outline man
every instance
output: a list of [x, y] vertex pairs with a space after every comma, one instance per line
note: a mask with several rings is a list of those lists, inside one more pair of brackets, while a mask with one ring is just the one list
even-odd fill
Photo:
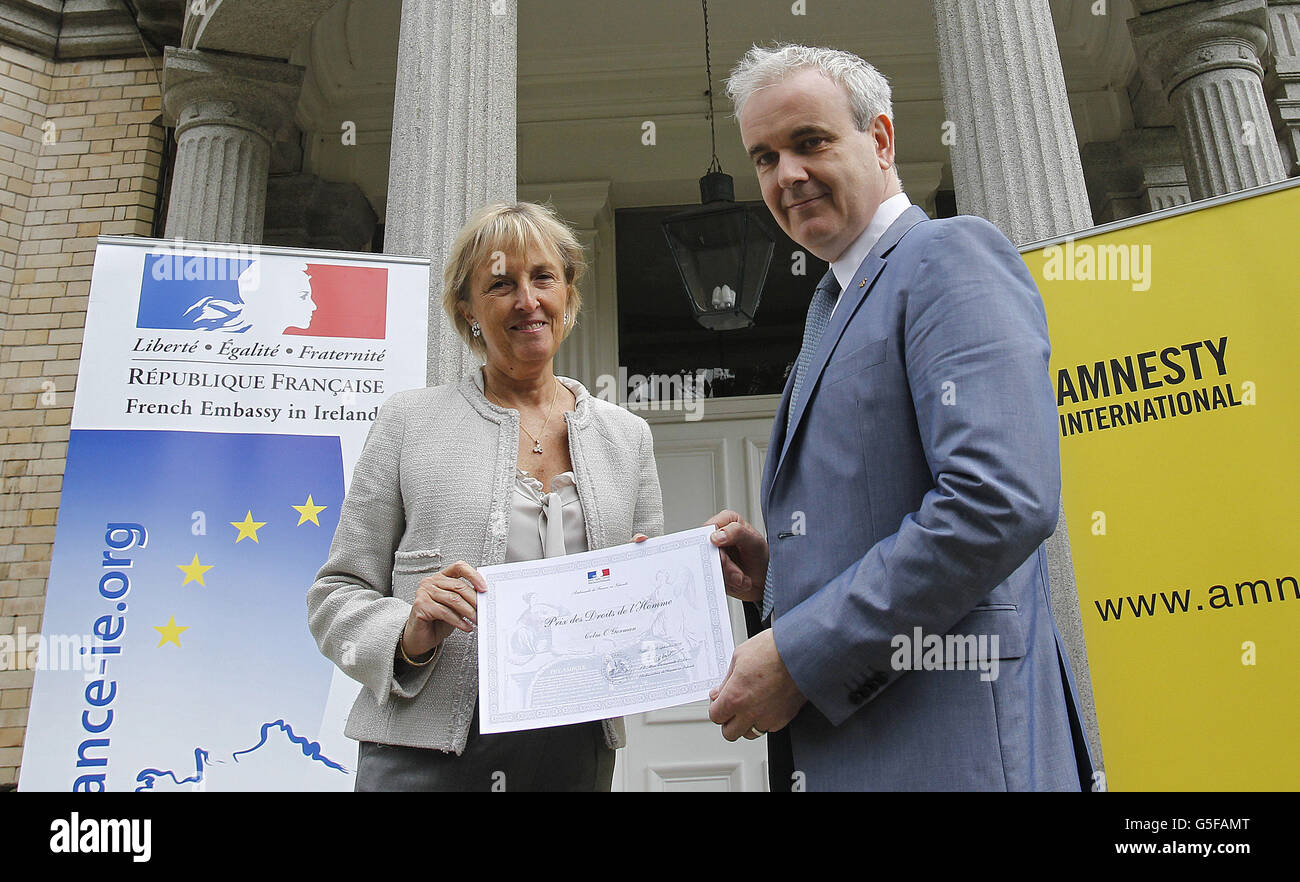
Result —
[[832, 264], [812, 300], [802, 349], [776, 414], [762, 485], [766, 538], [730, 510], [713, 517], [729, 594], [762, 605], [773, 625], [737, 648], [727, 677], [714, 692], [709, 715], [729, 741], [789, 727], [795, 782], [811, 790], [1077, 790], [1090, 784], [1091, 769], [1068, 662], [1050, 612], [1045, 542], [1057, 521], [1060, 475], [1046, 318], [1037, 289], [1015, 247], [989, 223], [973, 216], [931, 221], [904, 196], [894, 165], [894, 135], [888, 83], [857, 56], [833, 50], [786, 46], [751, 49], [734, 70], [728, 86], [765, 201], [778, 224], [802, 247]]

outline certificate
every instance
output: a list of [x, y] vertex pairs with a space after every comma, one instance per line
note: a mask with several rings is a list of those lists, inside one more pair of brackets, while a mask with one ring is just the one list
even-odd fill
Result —
[[718, 551], [708, 538], [715, 528], [708, 526], [597, 551], [479, 568], [489, 588], [478, 599], [479, 720], [481, 733], [514, 731], [582, 722], [665, 708], [707, 698], [711, 688], [721, 682], [729, 666], [734, 646]]

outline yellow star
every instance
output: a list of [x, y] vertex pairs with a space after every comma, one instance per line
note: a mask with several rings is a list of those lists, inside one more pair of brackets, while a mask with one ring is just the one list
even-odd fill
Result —
[[185, 630], [188, 630], [190, 626], [177, 626], [173, 616], [171, 616], [167, 625], [163, 626], [153, 626], [155, 630], [159, 631], [161, 639], [158, 645], [159, 648], [170, 642], [180, 647], [179, 634]]
[[256, 522], [252, 520], [251, 510], [247, 512], [244, 522], [230, 522], [231, 526], [235, 527], [239, 530], [239, 534], [236, 539], [236, 544], [244, 538], [252, 538], [254, 542], [259, 542], [256, 530], [265, 525], [266, 522]]
[[301, 525], [308, 521], [320, 526], [317, 515], [327, 507], [315, 505], [310, 493], [304, 506], [290, 506], [300, 513], [300, 517], [296, 525]]
[[195, 554], [190, 565], [175, 565], [185, 573], [185, 579], [182, 583], [183, 586], [191, 581], [197, 581], [200, 585], [205, 587], [204, 574], [209, 570], [213, 568], [213, 565], [204, 565], [200, 564], [197, 554]]

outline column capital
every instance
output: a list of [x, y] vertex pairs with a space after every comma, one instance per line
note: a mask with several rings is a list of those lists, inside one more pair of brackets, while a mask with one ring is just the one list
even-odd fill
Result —
[[304, 68], [279, 61], [241, 57], [206, 51], [168, 47], [165, 53], [163, 79], [163, 108], [168, 123], [176, 127], [178, 139], [187, 129], [197, 125], [211, 124], [252, 130], [270, 144], [293, 118], [298, 95], [303, 81]]
[[1279, 141], [1285, 148], [1289, 175], [1300, 175], [1300, 0], [1270, 0], [1269, 11], [1272, 39], [1270, 68], [1265, 79], [1265, 90], [1270, 102], [1270, 110]]
[[165, 52], [163, 106], [168, 121], [176, 126], [177, 156], [165, 234], [203, 241], [261, 243], [271, 145], [282, 128], [291, 124], [304, 68], [282, 62], [170, 47]]
[[1268, 12], [1265, 0], [1201, 0], [1143, 13], [1128, 22], [1140, 63], [1168, 97], [1177, 87], [1193, 77], [1213, 71], [1235, 68], [1247, 69], [1262, 78], [1263, 70], [1260, 58], [1268, 46]]
[[1284, 178], [1286, 174], [1263, 88], [1263, 65], [1261, 57], [1268, 47], [1269, 16], [1266, 0], [1199, 0], [1174, 6], [1160, 0], [1138, 3], [1142, 14], [1128, 22], [1146, 79], [1169, 98], [1183, 147], [1189, 187], [1193, 200], [1234, 192]]
[[611, 215], [610, 200], [611, 184], [609, 180], [571, 182], [549, 182], [517, 185], [517, 199], [535, 202], [548, 202], [553, 205], [557, 212], [578, 230], [594, 230]]
[[1300, 82], [1300, 0], [1271, 0], [1268, 11], [1271, 34], [1269, 76], [1276, 83], [1290, 84]]

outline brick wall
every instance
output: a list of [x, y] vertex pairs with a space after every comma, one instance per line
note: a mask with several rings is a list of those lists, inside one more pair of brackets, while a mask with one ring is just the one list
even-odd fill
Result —
[[[69, 61], [49, 60], [0, 43], [0, 465], [0, 635], [40, 632], [95, 245], [98, 234], [150, 236], [165, 132], [156, 122], [160, 112], [159, 59], [127, 58]], [[34, 674], [11, 664], [0, 666], [0, 787], [16, 782]]]

